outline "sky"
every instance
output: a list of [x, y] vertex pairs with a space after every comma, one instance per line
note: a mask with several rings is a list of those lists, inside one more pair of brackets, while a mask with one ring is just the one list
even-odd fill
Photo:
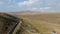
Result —
[[33, 11], [46, 12], [60, 12], [60, 0], [0, 0], [0, 12], [17, 12], [31, 10], [29, 11]]

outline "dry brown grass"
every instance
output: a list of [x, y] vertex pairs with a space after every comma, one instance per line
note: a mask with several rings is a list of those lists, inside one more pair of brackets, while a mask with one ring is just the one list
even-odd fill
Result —
[[[37, 22], [40, 21], [42, 23], [47, 24], [51, 27], [58, 33], [60, 34], [60, 14], [40, 14], [38, 15], [22, 15], [22, 17], [27, 18], [33, 21], [34, 20], [38, 21]], [[36, 24], [37, 24], [38, 23], [36, 23]]]

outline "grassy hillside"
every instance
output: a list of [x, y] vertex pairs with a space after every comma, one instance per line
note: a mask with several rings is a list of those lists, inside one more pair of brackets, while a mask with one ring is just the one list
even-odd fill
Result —
[[[19, 19], [11, 15], [4, 13], [0, 13], [0, 34], [6, 34], [10, 31]], [[3, 32], [4, 32], [5, 33], [3, 33]]]
[[[21, 33], [21, 30], [22, 30], [22, 34], [24, 34], [23, 32], [25, 32], [25, 34], [27, 34], [27, 32], [28, 32], [28, 34], [33, 34], [32, 32], [34, 32], [33, 30], [32, 32], [28, 32], [28, 31], [30, 31], [31, 29], [37, 31], [38, 34], [53, 34], [50, 32], [55, 31], [49, 24], [47, 24], [45, 22], [43, 22], [44, 21], [38, 20], [38, 18], [36, 16], [38, 16], [38, 15], [36, 15], [34, 16], [34, 15], [25, 15], [25, 16], [19, 16], [22, 17], [23, 19], [24, 20], [23, 25], [21, 25], [20, 31], [18, 30], [17, 32]], [[34, 34], [36, 34], [35, 32]], [[25, 30], [28, 30], [28, 31]], [[31, 28], [29, 29], [29, 28]], [[39, 17], [40, 18], [40, 17]], [[33, 27], [33, 28], [32, 28]]]
[[29, 19], [33, 20], [37, 20], [44, 21], [52, 23], [60, 24], [60, 14], [39, 14], [37, 15], [24, 15], [23, 17], [29, 18]]
[[53, 28], [52, 28], [47, 24], [46, 24], [41, 21], [35, 20], [31, 20], [27, 18], [25, 18], [23, 19], [27, 22], [28, 20], [28, 23], [32, 24], [38, 31], [40, 34], [51, 34], [52, 30], [53, 32]]
[[[23, 18], [23, 21], [22, 24], [19, 26], [20, 28], [19, 30], [17, 30], [16, 34], [51, 34], [51, 32], [56, 31], [57, 33], [60, 34], [60, 14], [35, 14], [35, 15], [18, 15], [18, 17]], [[0, 24], [2, 24], [2, 25], [0, 25], [0, 32], [2, 30], [2, 27], [4, 25], [2, 22], [4, 21], [1, 22], [1, 20], [0, 20]], [[6, 20], [6, 21], [10, 21], [10, 19]], [[13, 19], [12, 17], [11, 19]], [[16, 22], [17, 20], [15, 20]], [[10, 18], [10, 17], [9, 17]], [[1, 18], [0, 18], [1, 19]], [[5, 21], [5, 20], [4, 20]], [[6, 22], [7, 23], [7, 22]], [[14, 23], [13, 23], [14, 24]]]
[[[47, 26], [43, 25], [43, 24], [46, 24], [48, 26], [48, 29], [49, 29], [49, 27], [52, 27], [55, 31], [60, 34], [60, 14], [38, 14], [38, 15], [23, 15], [22, 17], [29, 19], [31, 24], [32, 23], [32, 24], [36, 24], [34, 25], [35, 26], [35, 25], [40, 25], [40, 23], [44, 26], [44, 29]], [[42, 29], [40, 31], [41, 31]], [[43, 24], [42, 24], [43, 23]], [[48, 25], [49, 25], [49, 26]], [[37, 27], [38, 27], [38, 26]], [[40, 28], [39, 28], [40, 29]]]

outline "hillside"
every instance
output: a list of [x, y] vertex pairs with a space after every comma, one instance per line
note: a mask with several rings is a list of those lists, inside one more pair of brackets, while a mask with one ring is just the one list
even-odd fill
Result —
[[[38, 13], [34, 14], [32, 13], [32, 15], [30, 15], [31, 13], [26, 15], [21, 15], [21, 13], [9, 13], [9, 14], [14, 15], [14, 16], [17, 15], [17, 17], [22, 18], [23, 20], [22, 24], [17, 26], [17, 28], [18, 30], [17, 29], [15, 34], [52, 34], [51, 32], [55, 31], [57, 33], [60, 34], [60, 14], [59, 13], [51, 13], [51, 14], [38, 14]], [[7, 17], [7, 18], [10, 23], [10, 21], [9, 21], [11, 18], [12, 22], [10, 24], [14, 21], [14, 22], [18, 20], [15, 20], [15, 18], [14, 17], [9, 16], [5, 14], [0, 14], [1, 16], [3, 16], [3, 19], [4, 17], [6, 18]], [[2, 24], [2, 25], [0, 25], [1, 26], [0, 31], [2, 31], [2, 28], [4, 28], [2, 27], [4, 24], [3, 24], [4, 22], [2, 20], [0, 20], [0, 24]], [[12, 24], [11, 26], [13, 26]], [[1, 17], [0, 18], [1, 19]], [[4, 20], [5, 21], [5, 19]], [[23, 14], [23, 13], [22, 14]], [[25, 13], [24, 14], [25, 14]], [[14, 15], [15, 14], [15, 15]], [[4, 15], [4, 16], [3, 15]], [[2, 22], [1, 21], [2, 21]], [[2, 23], [3, 22], [3, 23]], [[14, 23], [13, 23], [14, 24]], [[10, 28], [11, 28], [11, 27]]]
[[[19, 19], [18, 18], [6, 13], [0, 13], [0, 34], [6, 34], [11, 30]], [[4, 32], [5, 33], [3, 33], [3, 32]]]
[[60, 24], [60, 20], [59, 22], [60, 18], [60, 14], [39, 14], [37, 15], [23, 15], [23, 17], [26, 17], [32, 20], [35, 20], [33, 19], [37, 20], [44, 21], [52, 23]]
[[[51, 34], [51, 32], [55, 31], [59, 34], [60, 34], [60, 28], [59, 30], [60, 26], [60, 20], [59, 22], [60, 15], [59, 17], [60, 14], [58, 13], [52, 13], [50, 14], [42, 14], [30, 15], [20, 15], [21, 18], [22, 16], [24, 20], [25, 18], [25, 21], [31, 24], [35, 27], [36, 27], [39, 32], [44, 34], [48, 34], [47, 33], [50, 34]], [[46, 30], [47, 28], [48, 30], [49, 31]], [[19, 15], [18, 14], [18, 16], [19, 16]], [[26, 20], [26, 19], [27, 19], [28, 20]], [[48, 32], [49, 32], [50, 33], [48, 33]]]
[[[35, 14], [32, 12], [33, 14], [31, 15], [31, 11], [30, 14], [28, 14], [26, 12], [22, 12], [22, 13], [15, 13], [18, 17], [22, 17], [24, 21], [25, 20], [28, 23], [34, 26], [34, 27], [39, 27], [36, 29], [39, 30], [39, 32], [41, 32], [45, 34], [44, 31], [47, 31], [47, 30], [44, 30], [44, 28], [47, 28], [49, 32], [50, 31], [50, 34], [52, 31], [56, 31], [57, 33], [60, 34], [60, 29], [59, 28], [60, 28], [60, 13], [49, 13], [49, 14], [47, 13], [47, 14], [39, 14], [39, 13], [37, 13]], [[43, 28], [40, 30], [40, 25], [42, 25]], [[22, 15], [22, 14], [27, 14], [27, 15]], [[26, 19], [27, 19], [27, 20]], [[44, 24], [44, 25], [43, 25]], [[50, 30], [51, 30], [51, 31]], [[43, 31], [43, 32], [42, 31]]]
[[[32, 24], [35, 24], [36, 25], [37, 24], [38, 25], [39, 23], [48, 24], [49, 26], [48, 28], [50, 27], [52, 27], [56, 32], [60, 34], [60, 14], [57, 13], [54, 13], [54, 14], [52, 13], [51, 14], [38, 14], [38, 15], [22, 15], [22, 17], [23, 17], [28, 19], [31, 20], [31, 23], [32, 21], [38, 21]], [[36, 23], [36, 24], [35, 23]], [[37, 23], [38, 23], [38, 24]], [[38, 27], [38, 26], [37, 27]], [[45, 27], [46, 27], [46, 26]]]

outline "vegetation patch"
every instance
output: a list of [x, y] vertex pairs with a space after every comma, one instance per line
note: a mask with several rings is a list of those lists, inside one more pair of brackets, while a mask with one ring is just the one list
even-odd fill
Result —
[[18, 33], [21, 34], [51, 34], [52, 31], [54, 31], [53, 28], [46, 24], [41, 22], [41, 21], [36, 20], [32, 20], [28, 18], [24, 17], [23, 18], [24, 22], [22, 23], [19, 30], [17, 30], [16, 34]]
[[[17, 17], [13, 18], [14, 16], [8, 14], [2, 13], [0, 13], [0, 34], [6, 34], [11, 30], [19, 19], [15, 18]], [[3, 33], [3, 32], [4, 32], [5, 33]]]

